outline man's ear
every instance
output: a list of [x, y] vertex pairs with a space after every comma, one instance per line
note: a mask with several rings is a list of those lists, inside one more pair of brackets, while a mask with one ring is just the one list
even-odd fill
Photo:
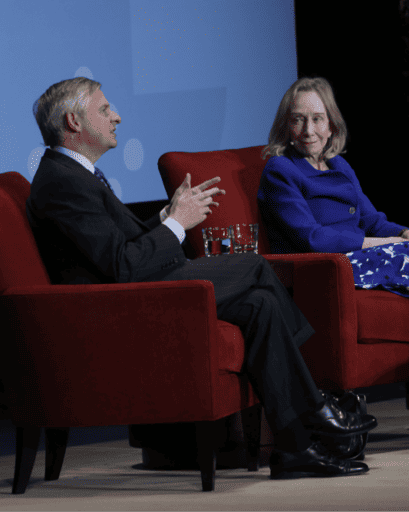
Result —
[[78, 113], [70, 112], [65, 114], [65, 120], [67, 129], [72, 132], [80, 132], [82, 128], [81, 118], [80, 117]]

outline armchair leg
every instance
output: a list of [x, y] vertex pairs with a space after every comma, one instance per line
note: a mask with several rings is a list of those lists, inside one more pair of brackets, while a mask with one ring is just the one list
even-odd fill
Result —
[[69, 432], [69, 427], [65, 428], [46, 428], [45, 431], [46, 456], [45, 479], [46, 481], [57, 480], [59, 477], [65, 454], [67, 445]]
[[261, 432], [261, 425], [262, 407], [260, 403], [257, 406], [251, 407], [241, 411], [242, 423], [243, 431], [247, 447], [247, 459], [248, 471], [258, 471], [259, 467], [260, 446]]
[[41, 427], [31, 427], [16, 427], [16, 448], [15, 471], [12, 492], [14, 494], [23, 494], [25, 491], [31, 475], [37, 452], [41, 431]]
[[201, 472], [202, 488], [203, 491], [213, 491], [215, 483], [216, 457], [215, 447], [216, 431], [214, 422], [196, 422], [196, 438], [198, 454], [198, 459], [199, 467]]

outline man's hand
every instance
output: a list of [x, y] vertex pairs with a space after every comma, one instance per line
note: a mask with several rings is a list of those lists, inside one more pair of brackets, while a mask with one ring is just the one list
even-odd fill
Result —
[[191, 175], [188, 173], [180, 187], [175, 192], [170, 204], [169, 217], [174, 219], [180, 223], [185, 230], [192, 228], [206, 219], [207, 214], [211, 212], [210, 206], [219, 206], [219, 203], [213, 201], [213, 195], [220, 194], [225, 194], [225, 191], [216, 187], [206, 190], [209, 187], [220, 181], [221, 177], [216, 177], [206, 181], [191, 189]]

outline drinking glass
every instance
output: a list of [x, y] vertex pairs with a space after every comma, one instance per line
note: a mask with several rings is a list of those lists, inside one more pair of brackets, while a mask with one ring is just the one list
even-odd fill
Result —
[[240, 253], [253, 252], [258, 254], [258, 223], [246, 224], [242, 223], [229, 226], [230, 227], [214, 227], [202, 228], [202, 232], [203, 236], [205, 253], [207, 257], [223, 255], [235, 253]]
[[203, 237], [205, 253], [206, 257], [218, 256], [232, 253], [231, 244], [231, 227], [209, 227], [207, 228], [202, 228]]
[[251, 224], [247, 224], [244, 223], [240, 224], [236, 224], [230, 227], [230, 236], [232, 241], [233, 253], [241, 253], [252, 252], [258, 255], [258, 229], [259, 227], [257, 223]]

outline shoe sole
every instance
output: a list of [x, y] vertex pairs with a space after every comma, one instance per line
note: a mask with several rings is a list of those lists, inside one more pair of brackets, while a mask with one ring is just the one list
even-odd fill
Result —
[[275, 480], [294, 479], [311, 477], [320, 478], [324, 477], [329, 478], [329, 477], [350, 476], [366, 473], [370, 469], [362, 469], [344, 473], [328, 473], [317, 471], [285, 471], [278, 473], [270, 474], [270, 479]]

